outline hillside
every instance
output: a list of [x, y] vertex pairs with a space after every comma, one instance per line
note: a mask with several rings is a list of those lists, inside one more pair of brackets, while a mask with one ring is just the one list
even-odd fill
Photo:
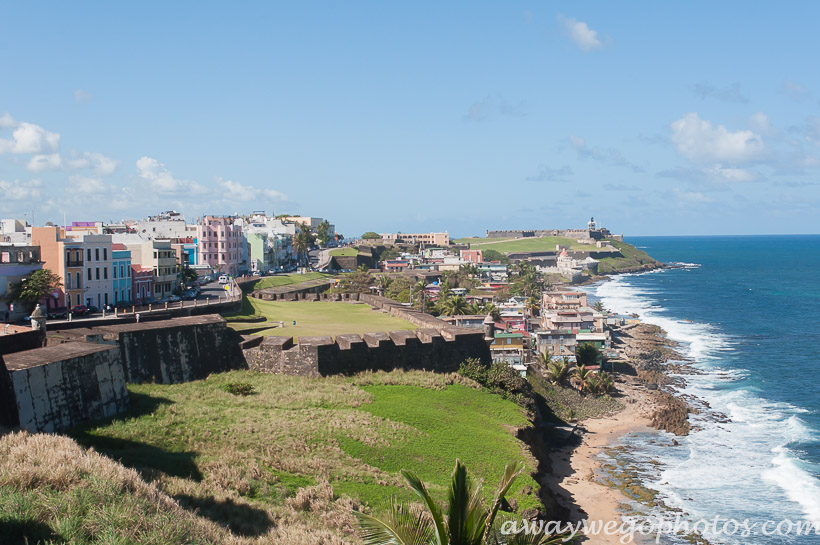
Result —
[[598, 274], [603, 275], [608, 274], [628, 272], [635, 272], [659, 267], [660, 263], [653, 258], [645, 251], [625, 242], [619, 241], [611, 241], [612, 245], [618, 248], [623, 257], [617, 258], [604, 258], [599, 261]]
[[463, 238], [454, 240], [453, 243], [460, 244], [469, 244], [471, 249], [478, 249], [487, 250], [492, 249], [502, 253], [521, 252], [543, 252], [548, 251], [553, 253], [556, 249], [556, 245], [568, 246], [572, 249], [583, 250], [590, 250], [592, 246], [579, 243], [575, 240], [569, 238], [548, 236], [549, 237], [531, 237], [514, 239], [476, 238]]
[[[438, 499], [444, 499], [446, 483], [456, 457], [464, 461], [473, 473], [490, 483], [497, 481], [506, 462], [521, 460], [530, 471], [518, 480], [509, 496], [521, 510], [537, 506], [539, 487], [530, 475], [537, 463], [513, 430], [529, 424], [521, 408], [459, 376], [412, 372], [366, 374], [353, 377], [304, 378], [243, 372], [214, 375], [205, 380], [176, 385], [131, 385], [132, 409], [119, 418], [72, 432], [75, 441], [111, 458], [103, 457], [61, 437], [14, 434], [0, 438], [0, 528], [9, 532], [73, 543], [151, 543], [356, 544], [352, 508], [380, 509], [394, 496], [406, 501], [415, 499], [398, 474], [404, 468], [416, 471]], [[228, 393], [231, 384], [250, 383], [255, 393], [245, 396]]]

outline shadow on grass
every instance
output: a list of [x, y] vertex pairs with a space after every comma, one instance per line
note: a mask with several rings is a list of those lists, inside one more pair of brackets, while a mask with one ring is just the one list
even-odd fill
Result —
[[72, 429], [68, 434], [83, 446], [92, 447], [99, 452], [127, 466], [140, 471], [147, 469], [158, 470], [172, 476], [200, 481], [204, 478], [194, 462], [196, 452], [177, 452], [136, 441], [101, 435], [95, 431], [117, 421], [126, 420], [153, 413], [160, 406], [172, 404], [171, 400], [161, 397], [129, 392], [130, 408], [120, 415]]
[[173, 496], [184, 508], [196, 511], [198, 515], [206, 518], [229, 529], [232, 533], [244, 536], [259, 536], [264, 534], [272, 527], [274, 522], [265, 510], [259, 509], [243, 503], [237, 503], [228, 498], [217, 500], [212, 497], [201, 498], [183, 494]]
[[2, 543], [17, 544], [29, 544], [33, 545], [41, 543], [50, 543], [55, 545], [67, 543], [64, 539], [53, 531], [49, 526], [41, 522], [32, 520], [10, 519], [0, 519], [0, 539]]

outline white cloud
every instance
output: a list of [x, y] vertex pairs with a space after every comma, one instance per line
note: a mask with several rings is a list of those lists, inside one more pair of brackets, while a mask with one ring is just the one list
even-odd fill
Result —
[[767, 115], [762, 112], [757, 112], [750, 117], [749, 124], [752, 130], [762, 135], [771, 135], [777, 132], [772, 125]]
[[41, 182], [37, 179], [22, 183], [18, 180], [11, 182], [0, 180], [0, 191], [3, 195], [3, 200], [14, 201], [21, 201], [31, 199], [36, 199], [40, 197], [40, 190]]
[[149, 182], [151, 188], [160, 193], [179, 193], [189, 191], [205, 191], [204, 187], [194, 181], [177, 179], [172, 174], [164, 165], [153, 158], [147, 157], [142, 157], [136, 163], [138, 174], [139, 177]]
[[65, 161], [65, 163], [68, 167], [73, 169], [88, 168], [93, 169], [95, 173], [101, 176], [106, 176], [112, 174], [119, 165], [120, 161], [96, 152], [83, 152], [83, 153]]
[[762, 159], [766, 154], [766, 149], [761, 136], [750, 130], [729, 131], [724, 125], [715, 126], [707, 120], [701, 120], [697, 113], [689, 113], [681, 119], [674, 122], [669, 126], [672, 132], [671, 140], [676, 144], [679, 153], [690, 160], [696, 162], [723, 163], [745, 163]]
[[[20, 154], [25, 153], [42, 154], [56, 151], [59, 147], [60, 135], [57, 133], [50, 132], [35, 124], [24, 122], [20, 122], [16, 127], [12, 135], [12, 139], [0, 139], [0, 153], [11, 153]], [[3, 123], [13, 122], [8, 114], [5, 114]]]
[[32, 157], [26, 166], [26, 169], [37, 174], [44, 171], [51, 171], [60, 169], [63, 165], [62, 159], [60, 155], [55, 153], [56, 154], [40, 154]]
[[753, 171], [740, 168], [725, 168], [719, 164], [703, 169], [703, 171], [711, 180], [726, 183], [737, 183], [757, 181], [760, 177]]
[[75, 175], [68, 177], [72, 185], [72, 190], [82, 194], [98, 194], [104, 192], [106, 188], [105, 185], [101, 179], [97, 177], [89, 177]]
[[603, 44], [597, 37], [597, 32], [589, 27], [586, 22], [578, 21], [573, 18], [569, 18], [559, 15], [559, 21], [561, 21], [567, 31], [570, 38], [582, 51], [590, 51], [596, 49], [601, 48]]
[[93, 152], [84, 152], [81, 154], [73, 153], [71, 158], [66, 159], [57, 154], [39, 154], [32, 157], [26, 167], [29, 171], [37, 173], [45, 171], [67, 170], [88, 169], [92, 169], [94, 173], [100, 176], [107, 176], [113, 173], [119, 165], [119, 161], [99, 153]]
[[74, 92], [74, 97], [75, 103], [79, 104], [87, 102], [93, 97], [81, 89], [76, 89]]
[[674, 187], [673, 192], [680, 202], [689, 204], [708, 203], [714, 202], [714, 199], [710, 196], [698, 191], [683, 191]]
[[5, 113], [2, 115], [0, 115], [0, 129], [12, 128], [16, 126], [16, 122], [9, 113]]
[[227, 200], [244, 201], [249, 201], [261, 198], [265, 198], [273, 200], [287, 200], [287, 195], [272, 189], [262, 188], [256, 188], [252, 186], [248, 186], [231, 180], [226, 180], [221, 178], [217, 178], [218, 185], [227, 193], [223, 193], [223, 198]]
[[574, 135], [570, 135], [570, 143], [581, 159], [591, 159], [600, 162], [609, 166], [625, 167], [636, 173], [642, 173], [646, 171], [643, 168], [631, 162], [624, 158], [620, 151], [614, 148], [610, 148], [603, 152], [597, 147], [588, 145], [584, 138], [578, 137]]

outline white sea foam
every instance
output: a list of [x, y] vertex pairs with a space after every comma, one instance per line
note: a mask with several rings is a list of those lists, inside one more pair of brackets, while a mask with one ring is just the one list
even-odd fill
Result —
[[[620, 314], [637, 314], [642, 321], [663, 327], [670, 339], [680, 342], [680, 350], [706, 373], [698, 375], [687, 375], [685, 393], [706, 400], [713, 411], [690, 416], [697, 431], [680, 440], [681, 447], [672, 449], [644, 440], [641, 447], [645, 455], [662, 463], [662, 470], [646, 484], [660, 491], [666, 503], [695, 517], [731, 516], [761, 519], [789, 517], [820, 521], [820, 481], [812, 474], [818, 471], [804, 463], [789, 445], [815, 442], [818, 432], [810, 428], [798, 415], [808, 412], [788, 404], [768, 401], [754, 388], [743, 384], [750, 372], [727, 367], [722, 358], [735, 347], [733, 340], [711, 325], [672, 317], [659, 301], [662, 296], [658, 289], [636, 286], [630, 281], [631, 275], [622, 275], [587, 289], [609, 309]], [[715, 421], [714, 413], [726, 414], [728, 421]], [[717, 536], [712, 536], [716, 543], [724, 542]]]

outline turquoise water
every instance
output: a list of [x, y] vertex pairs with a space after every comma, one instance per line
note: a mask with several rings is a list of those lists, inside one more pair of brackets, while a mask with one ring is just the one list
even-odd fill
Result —
[[[647, 472], [646, 484], [659, 491], [664, 501], [693, 519], [737, 519], [760, 525], [770, 520], [780, 523], [783, 519], [820, 521], [820, 382], [815, 374], [820, 364], [820, 235], [797, 236], [701, 237], [634, 237], [627, 240], [661, 261], [687, 263], [687, 267], [637, 275], [624, 275], [591, 288], [610, 310], [640, 314], [645, 321], [663, 326], [671, 338], [682, 343], [682, 351], [704, 374], [684, 377], [689, 384], [683, 392], [707, 403], [709, 408], [690, 418], [697, 430], [681, 441], [680, 447], [668, 447], [658, 434], [639, 435], [625, 440], [637, 448], [635, 458], [661, 462], [657, 468]], [[784, 532], [790, 525], [782, 523], [783, 535], [763, 536], [761, 525], [749, 537], [727, 531], [705, 536], [715, 543], [820, 543], [819, 535], [798, 536]]]

